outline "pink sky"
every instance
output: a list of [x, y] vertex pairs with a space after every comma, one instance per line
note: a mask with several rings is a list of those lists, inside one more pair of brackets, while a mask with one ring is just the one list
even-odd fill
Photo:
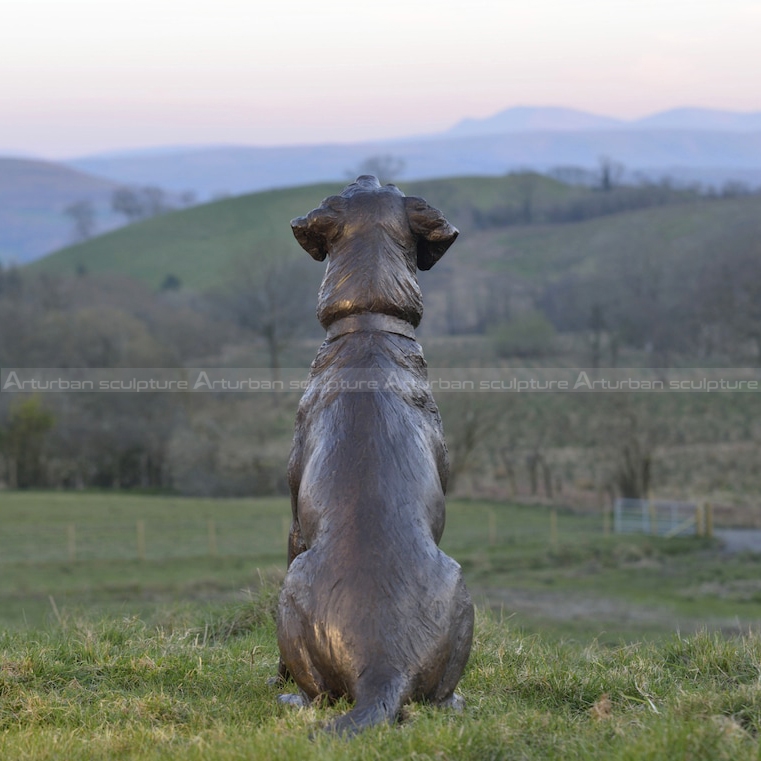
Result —
[[374, 3], [344, 0], [277, 0], [3, 0], [0, 4], [0, 109], [0, 154], [20, 153], [58, 158], [108, 150], [156, 145], [228, 143], [262, 145], [370, 140], [444, 130], [465, 117], [483, 117], [515, 105], [558, 105], [626, 118], [684, 105], [761, 112], [761, 4], [755, 0], [532, 0], [528, 2], [481, 0], [386, 0]]

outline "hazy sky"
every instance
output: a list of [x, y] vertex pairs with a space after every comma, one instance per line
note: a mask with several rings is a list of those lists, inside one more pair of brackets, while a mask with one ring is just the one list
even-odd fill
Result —
[[618, 117], [633, 117], [685, 105], [752, 111], [761, 111], [761, 0], [308, 0], [0, 0], [0, 155], [14, 152], [56, 158], [112, 149], [153, 145], [227, 143], [264, 145], [367, 140], [444, 130], [463, 118], [486, 116], [514, 105], [561, 105]]

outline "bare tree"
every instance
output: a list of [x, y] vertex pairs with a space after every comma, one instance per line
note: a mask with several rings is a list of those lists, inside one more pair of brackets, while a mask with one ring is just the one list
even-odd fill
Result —
[[599, 159], [598, 187], [605, 192], [609, 192], [619, 185], [625, 170], [624, 165], [607, 156], [602, 155]]
[[406, 163], [404, 159], [390, 154], [378, 154], [364, 159], [355, 169], [347, 171], [347, 175], [351, 180], [360, 175], [375, 175], [382, 184], [394, 182], [404, 171]]
[[190, 207], [194, 206], [198, 203], [198, 199], [197, 194], [194, 190], [189, 189], [184, 191], [180, 194], [179, 199], [180, 204], [184, 207]]
[[483, 459], [481, 451], [496, 422], [494, 415], [489, 410], [486, 399], [467, 393], [455, 393], [452, 399], [439, 399], [445, 424], [446, 437], [450, 458], [450, 465], [448, 483], [448, 490], [454, 491], [457, 486], [461, 485], [462, 477], [480, 469]]
[[95, 209], [91, 201], [87, 200], [80, 200], [69, 205], [65, 208], [63, 213], [73, 221], [74, 225], [74, 238], [75, 242], [79, 242], [87, 240], [92, 237], [96, 226], [96, 216]]
[[529, 171], [514, 174], [515, 180], [515, 185], [518, 193], [520, 206], [520, 216], [523, 223], [529, 225], [534, 222], [535, 214], [535, 198], [539, 185], [540, 176], [537, 173]]
[[161, 188], [154, 186], [148, 186], [141, 188], [135, 188], [127, 186], [123, 186], [116, 189], [112, 194], [111, 204], [114, 211], [125, 216], [129, 223], [159, 215], [171, 211], [172, 207], [167, 198], [166, 194]]
[[657, 447], [665, 441], [667, 436], [667, 423], [655, 410], [648, 398], [638, 398], [633, 394], [621, 392], [597, 396], [601, 403], [593, 424], [597, 427], [597, 443], [601, 452], [608, 460], [610, 486], [624, 498], [647, 498], [651, 487]]
[[166, 213], [172, 209], [165, 192], [161, 188], [154, 186], [145, 186], [140, 192], [143, 202], [144, 216], [148, 218]]
[[112, 210], [125, 216], [130, 223], [136, 221], [144, 216], [144, 211], [141, 199], [137, 191], [129, 187], [126, 186], [117, 188], [113, 191], [111, 200]]
[[302, 335], [316, 323], [315, 313], [316, 293], [314, 271], [309, 262], [298, 259], [287, 259], [264, 267], [248, 263], [238, 265], [237, 283], [230, 302], [237, 323], [242, 327], [253, 331], [264, 339], [269, 356], [269, 362], [273, 381], [279, 380], [282, 352], [298, 335]]
[[599, 302], [596, 302], [592, 305], [588, 322], [589, 336], [589, 344], [591, 352], [591, 366], [596, 369], [600, 366], [602, 347], [603, 334], [606, 327], [603, 308]]

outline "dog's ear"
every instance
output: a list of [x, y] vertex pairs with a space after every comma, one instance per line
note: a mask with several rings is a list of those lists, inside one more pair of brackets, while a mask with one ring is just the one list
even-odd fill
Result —
[[299, 244], [317, 261], [324, 261], [328, 253], [328, 241], [336, 231], [339, 223], [338, 216], [344, 205], [343, 199], [337, 196], [332, 196], [323, 200], [320, 206], [304, 216], [291, 220], [290, 224], [295, 237]]
[[415, 197], [406, 197], [404, 201], [411, 230], [417, 237], [417, 267], [421, 270], [429, 270], [444, 254], [458, 236], [459, 231], [448, 222], [441, 211], [431, 206], [421, 198]]

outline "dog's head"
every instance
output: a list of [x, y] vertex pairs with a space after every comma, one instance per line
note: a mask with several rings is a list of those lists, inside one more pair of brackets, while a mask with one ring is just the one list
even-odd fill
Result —
[[459, 231], [449, 223], [441, 212], [419, 197], [407, 197], [393, 184], [381, 185], [377, 178], [371, 175], [362, 175], [345, 187], [339, 195], [325, 198], [320, 206], [306, 215], [292, 220], [291, 225], [294, 235], [301, 246], [316, 260], [323, 261], [330, 253], [331, 245], [340, 237], [351, 220], [347, 218], [351, 206], [355, 214], [358, 207], [350, 202], [360, 196], [364, 203], [371, 204], [381, 200], [384, 193], [400, 197], [402, 213], [406, 216], [406, 223], [416, 243], [418, 270], [429, 270], [444, 254], [458, 236]]

